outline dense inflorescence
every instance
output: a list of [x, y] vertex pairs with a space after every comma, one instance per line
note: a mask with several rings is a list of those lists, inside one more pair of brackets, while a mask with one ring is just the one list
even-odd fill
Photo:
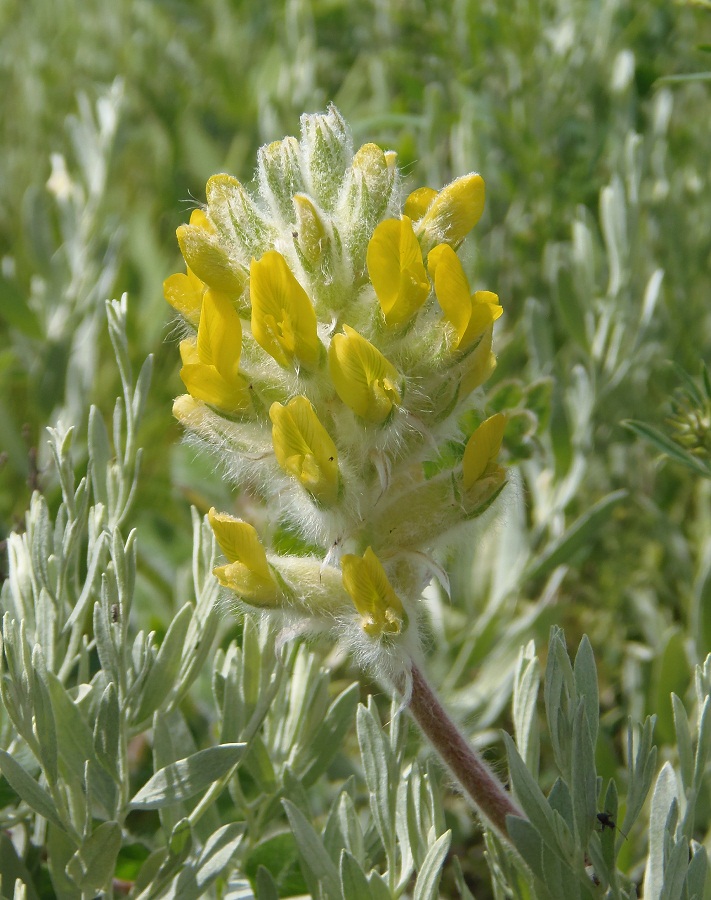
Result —
[[484, 182], [478, 174], [462, 176], [440, 191], [421, 187], [402, 202], [395, 154], [368, 143], [353, 154], [349, 130], [333, 106], [323, 115], [303, 115], [301, 140], [288, 137], [259, 150], [257, 196], [229, 175], [215, 175], [207, 184], [207, 204], [177, 231], [188, 273], [172, 275], [165, 283], [166, 298], [184, 319], [186, 335], [180, 345], [186, 394], [176, 399], [173, 411], [191, 436], [213, 448], [230, 479], [263, 500], [268, 514], [253, 524], [212, 510], [209, 518], [228, 563], [216, 569], [218, 580], [249, 605], [284, 611], [326, 626], [351, 622], [366, 641], [394, 643], [405, 635], [423, 588], [432, 573], [430, 550], [457, 526], [482, 513], [502, 489], [506, 474], [497, 461], [505, 420], [500, 413], [478, 424], [461, 454], [451, 450], [467, 438], [461, 431], [462, 414], [473, 408], [476, 391], [493, 372], [492, 327], [502, 310], [495, 293], [471, 290], [456, 250], [484, 210]]

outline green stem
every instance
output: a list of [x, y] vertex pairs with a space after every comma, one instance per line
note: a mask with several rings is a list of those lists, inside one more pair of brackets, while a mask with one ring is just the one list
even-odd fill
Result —
[[412, 686], [409, 709], [414, 719], [452, 773], [467, 793], [480, 813], [503, 837], [508, 838], [506, 819], [508, 815], [526, 818], [511, 796], [466, 739], [449, 716], [418, 667], [413, 663], [411, 668]]

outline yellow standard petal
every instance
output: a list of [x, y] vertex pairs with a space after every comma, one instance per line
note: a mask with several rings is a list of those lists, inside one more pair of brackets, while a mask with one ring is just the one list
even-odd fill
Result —
[[496, 460], [500, 449], [506, 422], [505, 414], [497, 413], [481, 423], [472, 435], [467, 444], [462, 463], [463, 480], [462, 485], [465, 491], [469, 491], [473, 486], [485, 473], [490, 464]]
[[405, 201], [404, 208], [404, 214], [414, 221], [421, 219], [437, 195], [437, 190], [424, 186], [417, 189], [410, 194]]
[[339, 481], [337, 448], [319, 420], [309, 400], [303, 396], [293, 398], [285, 407], [276, 401], [268, 411], [273, 424], [272, 436], [276, 459], [283, 470], [295, 478], [322, 504], [329, 505], [336, 501]]
[[392, 587], [379, 560], [369, 546], [362, 557], [350, 554], [344, 555], [341, 560], [343, 585], [361, 616], [363, 630], [368, 634], [375, 637], [385, 634], [399, 634], [406, 622], [406, 615], [402, 603]]
[[252, 308], [252, 332], [257, 342], [282, 366], [289, 367], [298, 362], [311, 369], [316, 368], [320, 353], [320, 344], [317, 334], [317, 322], [315, 312], [307, 293], [294, 276], [282, 255], [277, 251], [271, 250], [264, 254], [259, 261], [252, 260], [250, 276], [250, 293]]
[[400, 378], [396, 369], [374, 346], [348, 325], [344, 325], [344, 333], [336, 334], [331, 342], [328, 354], [329, 370], [336, 391], [341, 400], [357, 414], [370, 423], [381, 423], [386, 419], [394, 406], [400, 404], [401, 396], [398, 386]]
[[458, 246], [464, 238], [479, 220], [483, 212], [485, 200], [485, 185], [480, 175], [473, 173], [457, 179], [441, 190], [434, 199], [419, 223], [418, 234], [422, 235], [425, 247], [429, 248], [436, 243], [444, 242], [454, 247]]
[[194, 398], [203, 400], [211, 405], [229, 412], [245, 412], [252, 406], [248, 382], [239, 372], [242, 336], [240, 319], [229, 300], [223, 295], [208, 290], [204, 297], [196, 344], [190, 340], [181, 342], [180, 349], [183, 365], [180, 376], [189, 392]]
[[214, 569], [214, 573], [222, 585], [237, 593], [245, 602], [257, 606], [274, 606], [280, 603], [281, 593], [268, 565], [265, 551], [253, 526], [246, 522], [226, 514], [217, 513], [213, 507], [209, 512], [208, 519], [220, 547], [228, 560], [228, 564]]
[[483, 334], [503, 312], [496, 294], [486, 291], [479, 291], [471, 294], [468, 282], [459, 258], [453, 249], [447, 244], [440, 244], [428, 254], [428, 267], [434, 280], [435, 292], [445, 318], [453, 326], [456, 336], [452, 347], [456, 350], [465, 350]]
[[369, 275], [388, 325], [397, 326], [405, 324], [421, 307], [430, 292], [430, 283], [423, 263], [421, 249], [413, 230], [411, 219], [404, 215], [401, 219], [389, 219], [380, 223], [375, 230], [368, 246], [366, 259]]

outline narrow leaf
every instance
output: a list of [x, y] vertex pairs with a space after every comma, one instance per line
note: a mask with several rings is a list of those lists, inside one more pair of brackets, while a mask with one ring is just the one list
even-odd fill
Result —
[[177, 802], [181, 802], [207, 788], [239, 763], [246, 749], [246, 744], [225, 744], [200, 751], [166, 766], [153, 775], [129, 803], [133, 809], [157, 809]]

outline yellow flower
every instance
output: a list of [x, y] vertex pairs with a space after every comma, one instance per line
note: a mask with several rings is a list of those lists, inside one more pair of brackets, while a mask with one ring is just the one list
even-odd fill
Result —
[[350, 554], [344, 555], [341, 560], [343, 585], [361, 616], [363, 631], [372, 636], [379, 636], [383, 634], [397, 634], [401, 632], [406, 621], [406, 614], [401, 602], [388, 580], [383, 568], [375, 554], [369, 546], [362, 557]]
[[485, 199], [485, 187], [483, 179], [477, 173], [459, 177], [440, 191], [430, 204], [418, 225], [418, 235], [422, 234], [425, 250], [437, 243], [444, 242], [456, 248], [479, 220], [483, 212]]
[[331, 342], [328, 354], [329, 370], [336, 391], [341, 400], [357, 414], [369, 422], [380, 423], [386, 419], [394, 406], [400, 403], [401, 397], [398, 387], [399, 376], [397, 370], [374, 346], [348, 325], [344, 325], [344, 333], [335, 334]]
[[404, 214], [414, 221], [421, 219], [437, 195], [437, 191], [429, 187], [423, 186], [412, 192], [407, 198], [404, 205]]
[[440, 244], [428, 254], [428, 267], [433, 278], [436, 296], [447, 320], [453, 325], [456, 335], [452, 349], [464, 350], [484, 334], [503, 311], [499, 304], [497, 295], [488, 291], [477, 291], [472, 295], [460, 261], [453, 249], [447, 244]]
[[199, 279], [212, 289], [234, 296], [240, 296], [246, 280], [246, 274], [241, 266], [231, 261], [220, 243], [214, 227], [202, 210], [194, 210], [191, 215], [190, 224], [179, 226], [176, 233], [181, 251], [186, 263]]
[[472, 435], [467, 444], [462, 462], [463, 479], [462, 484], [465, 491], [469, 491], [474, 485], [486, 472], [490, 464], [494, 462], [499, 454], [506, 422], [506, 416], [501, 413], [496, 413], [479, 425]]
[[484, 333], [475, 349], [467, 359], [467, 367], [460, 384], [459, 396], [463, 398], [467, 396], [474, 390], [486, 382], [496, 368], [496, 357], [492, 350], [493, 334], [493, 327], [489, 327]]
[[248, 382], [239, 372], [242, 335], [239, 317], [230, 302], [222, 295], [209, 291], [204, 296], [196, 343], [187, 339], [181, 342], [180, 349], [183, 365], [180, 376], [189, 392], [194, 398], [203, 400], [211, 405], [229, 412], [244, 412], [251, 408], [251, 399]]
[[289, 268], [284, 258], [278, 251], [270, 250], [257, 261], [252, 259], [250, 277], [250, 293], [252, 308], [251, 322], [253, 335], [262, 348], [284, 367], [289, 367], [298, 362], [311, 369], [317, 367], [321, 347], [317, 334], [317, 322], [315, 312], [307, 294]]
[[221, 584], [235, 592], [246, 602], [252, 605], [272, 607], [278, 605], [281, 600], [281, 593], [269, 567], [264, 549], [253, 526], [246, 522], [228, 515], [217, 513], [213, 507], [209, 512], [208, 518], [219, 546], [228, 560], [228, 565], [216, 567], [213, 571]]
[[421, 249], [413, 230], [411, 219], [404, 215], [401, 219], [388, 219], [378, 224], [368, 245], [366, 258], [369, 275], [388, 325], [397, 326], [405, 324], [419, 309], [425, 301], [430, 291], [430, 283], [423, 263]]
[[284, 471], [296, 478], [317, 500], [326, 505], [333, 504], [337, 500], [339, 478], [337, 450], [328, 433], [319, 420], [309, 400], [303, 396], [296, 396], [285, 406], [277, 402], [272, 404], [269, 413], [273, 425], [272, 438], [277, 461]]
[[207, 287], [187, 266], [187, 273], [175, 273], [163, 281], [164, 296], [168, 303], [194, 325], [198, 326], [203, 297]]

